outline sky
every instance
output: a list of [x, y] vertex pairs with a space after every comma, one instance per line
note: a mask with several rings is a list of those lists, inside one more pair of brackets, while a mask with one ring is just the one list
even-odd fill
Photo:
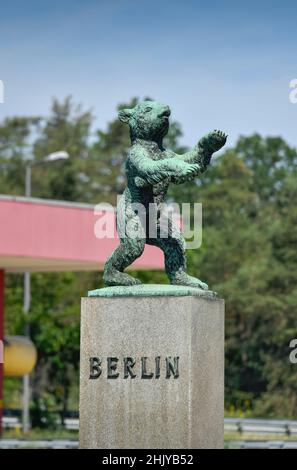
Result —
[[0, 104], [0, 121], [6, 116], [19, 115], [48, 115], [53, 97], [62, 99], [69, 95], [86, 109], [92, 109], [95, 117], [94, 128], [104, 129], [108, 121], [115, 119], [117, 103], [129, 101], [133, 96], [143, 97], [149, 96], [172, 107], [172, 119], [180, 121], [184, 133], [183, 144], [192, 146], [205, 133], [217, 128], [224, 130], [229, 136], [229, 145], [234, 144], [239, 135], [248, 135], [257, 132], [263, 135], [279, 135], [297, 147], [297, 104], [289, 102], [290, 81], [297, 77], [297, 2], [289, 0], [210, 1], [188, 0], [46, 0], [11, 0], [0, 5], [0, 79], [4, 84], [5, 103]]

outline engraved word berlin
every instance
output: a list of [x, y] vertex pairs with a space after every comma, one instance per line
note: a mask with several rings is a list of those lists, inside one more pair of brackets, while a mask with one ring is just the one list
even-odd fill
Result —
[[[167, 379], [172, 378], [177, 379], [179, 376], [179, 356], [172, 357], [170, 356], [166, 357], [162, 360], [161, 356], [156, 356], [154, 359], [154, 367], [151, 369], [148, 368], [148, 357], [141, 357], [139, 361], [132, 357], [128, 356], [121, 359], [117, 357], [106, 357], [106, 379], [113, 379], [122, 378], [126, 379], [130, 378], [133, 379], [137, 377], [143, 379], [159, 379], [162, 375]], [[89, 379], [97, 379], [102, 375], [103, 365], [103, 360], [99, 357], [95, 356], [89, 358], [90, 372]]]

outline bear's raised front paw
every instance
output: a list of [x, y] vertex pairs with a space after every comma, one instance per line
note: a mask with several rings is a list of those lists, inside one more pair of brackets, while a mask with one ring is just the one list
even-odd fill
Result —
[[215, 152], [221, 149], [225, 144], [228, 136], [222, 131], [218, 130], [215, 130], [209, 134], [208, 137], [208, 144], [213, 152]]

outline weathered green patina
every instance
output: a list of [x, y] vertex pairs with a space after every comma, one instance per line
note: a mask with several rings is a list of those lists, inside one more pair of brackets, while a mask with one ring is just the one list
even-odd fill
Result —
[[98, 289], [88, 292], [88, 297], [131, 297], [129, 296], [137, 297], [172, 296], [176, 297], [185, 296], [192, 296], [212, 299], [217, 298], [216, 292], [202, 290], [195, 287], [191, 287], [175, 285], [140, 284], [142, 285], [120, 286], [115, 286]]
[[[157, 246], [164, 252], [166, 273], [171, 284], [192, 287], [208, 291], [208, 286], [204, 282], [186, 273], [186, 265], [185, 242], [180, 232], [171, 219], [167, 219], [167, 225], [168, 235], [164, 238], [158, 208], [163, 202], [170, 183], [179, 184], [193, 179], [206, 171], [213, 153], [222, 148], [226, 141], [227, 137], [223, 132], [216, 130], [203, 137], [192, 150], [180, 155], [163, 147], [163, 138], [168, 133], [170, 111], [169, 107], [154, 101], [143, 101], [132, 109], [127, 109], [119, 111], [119, 119], [130, 126], [131, 146], [127, 158], [126, 165], [127, 185], [117, 209], [117, 228], [120, 240], [120, 244], [107, 260], [104, 271], [104, 281], [107, 286], [134, 286], [141, 282], [123, 271], [142, 254], [146, 244]], [[156, 236], [151, 237], [145, 222], [153, 202], [156, 207]], [[145, 214], [141, 214], [135, 209], [135, 205], [140, 203], [144, 208]], [[161, 286], [164, 294], [166, 286]]]

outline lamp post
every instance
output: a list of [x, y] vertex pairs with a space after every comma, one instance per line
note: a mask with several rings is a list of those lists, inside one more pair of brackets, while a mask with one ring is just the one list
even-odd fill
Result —
[[68, 159], [69, 158], [69, 154], [65, 151], [59, 151], [52, 153], [45, 157], [41, 160], [36, 162], [34, 161], [29, 161], [26, 167], [25, 186], [25, 196], [27, 197], [31, 197], [32, 188], [31, 181], [32, 171], [32, 167], [33, 167], [47, 163], [55, 162], [55, 161]]
[[[39, 161], [35, 162], [30, 161], [26, 166], [25, 183], [25, 196], [29, 198], [31, 197], [32, 189], [32, 167], [42, 164], [54, 162], [60, 160], [64, 160], [69, 158], [69, 154], [65, 151], [59, 151], [50, 154]], [[29, 374], [23, 376], [23, 392], [22, 397], [23, 401], [22, 420], [22, 427], [23, 433], [27, 433], [29, 431], [30, 423], [29, 409], [30, 397], [30, 385]], [[24, 272], [24, 288], [23, 309], [25, 314], [28, 314], [30, 310], [31, 298], [31, 283], [30, 272]], [[25, 335], [29, 337], [30, 336], [29, 325], [30, 324], [26, 323], [25, 330]]]

